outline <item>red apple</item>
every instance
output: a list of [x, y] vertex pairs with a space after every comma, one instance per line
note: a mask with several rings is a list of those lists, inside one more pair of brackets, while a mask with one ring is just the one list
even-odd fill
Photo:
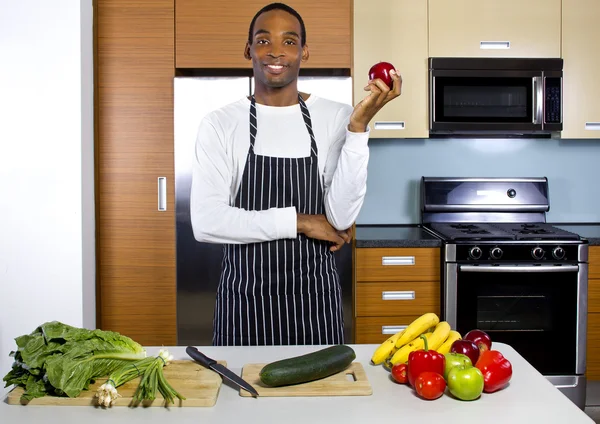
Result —
[[450, 352], [460, 353], [468, 356], [472, 363], [472, 364], [476, 364], [479, 357], [480, 351], [476, 344], [469, 340], [461, 339], [462, 340], [457, 340], [451, 345]]
[[373, 80], [377, 78], [381, 79], [384, 83], [388, 85], [391, 89], [393, 85], [393, 81], [390, 72], [392, 70], [396, 68], [390, 63], [386, 62], [379, 62], [372, 66], [369, 71], [369, 80]]
[[476, 344], [481, 352], [487, 350], [491, 350], [492, 342], [490, 336], [485, 332], [481, 330], [476, 329], [468, 332], [464, 337], [465, 340], [469, 340]]

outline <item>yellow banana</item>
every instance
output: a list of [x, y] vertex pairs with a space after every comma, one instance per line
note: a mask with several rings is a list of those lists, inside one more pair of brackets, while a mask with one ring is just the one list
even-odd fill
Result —
[[421, 316], [413, 321], [404, 331], [402, 335], [396, 342], [396, 347], [400, 348], [408, 343], [412, 342], [414, 340], [429, 329], [435, 326], [439, 323], [439, 317], [434, 313], [426, 313]]
[[375, 351], [372, 356], [371, 360], [372, 364], [377, 365], [382, 363], [388, 358], [395, 353], [396, 349], [397, 351], [396, 344], [397, 340], [401, 337], [405, 330], [402, 330], [391, 336], [380, 345]]
[[[424, 342], [423, 338], [419, 337], [401, 347], [397, 351], [392, 357], [389, 362], [393, 365], [400, 363], [406, 363], [411, 352], [424, 348]], [[423, 335], [428, 339], [432, 336], [433, 333], [428, 333]]]
[[451, 347], [454, 342], [454, 341], [462, 339], [460, 333], [454, 330], [451, 330], [449, 335], [445, 342], [438, 348], [437, 347], [437, 352], [443, 354], [449, 353]]
[[451, 331], [451, 328], [448, 322], [443, 321], [438, 323], [431, 335], [427, 337], [428, 345], [429, 350], [437, 350], [446, 340], [448, 338]]

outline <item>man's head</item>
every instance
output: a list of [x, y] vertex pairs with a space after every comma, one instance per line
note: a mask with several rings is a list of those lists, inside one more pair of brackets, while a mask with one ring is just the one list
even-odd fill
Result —
[[272, 3], [265, 6], [257, 12], [250, 23], [248, 39], [248, 44], [251, 45], [252, 44], [254, 28], [256, 21], [260, 15], [266, 12], [273, 10], [281, 10], [286, 12], [290, 14], [295, 17], [298, 21], [300, 25], [301, 29], [300, 38], [301, 36], [301, 45], [303, 48], [306, 43], [306, 32], [305, 25], [302, 18], [298, 12], [289, 6], [285, 4], [281, 3]]
[[301, 17], [295, 10], [282, 3], [273, 3], [262, 8], [254, 17], [250, 25], [249, 36], [244, 53], [245, 58], [252, 61], [255, 80], [258, 88], [281, 88], [290, 86], [290, 90], [295, 90], [301, 62], [308, 59], [308, 47], [306, 43], [306, 31]]

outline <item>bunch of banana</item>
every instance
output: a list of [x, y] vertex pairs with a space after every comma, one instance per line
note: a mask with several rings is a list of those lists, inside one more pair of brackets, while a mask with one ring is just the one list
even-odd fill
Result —
[[449, 324], [445, 321], [440, 322], [439, 317], [434, 313], [426, 313], [416, 319], [405, 329], [391, 336], [378, 347], [371, 358], [372, 363], [376, 365], [384, 363], [390, 366], [400, 363], [407, 362], [409, 354], [416, 350], [424, 348], [424, 340], [419, 336], [424, 335], [427, 340], [428, 349], [435, 350], [443, 354], [449, 352], [451, 346], [454, 341], [462, 338], [459, 333], [451, 329]]

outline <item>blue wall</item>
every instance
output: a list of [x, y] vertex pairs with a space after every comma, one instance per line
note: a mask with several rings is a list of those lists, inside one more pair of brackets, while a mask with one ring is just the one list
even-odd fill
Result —
[[549, 181], [550, 210], [547, 214], [547, 222], [600, 222], [600, 140], [518, 139], [373, 139], [369, 141], [370, 153], [366, 199], [356, 224], [412, 224], [420, 222], [420, 178], [424, 176], [441, 177], [547, 177]]

